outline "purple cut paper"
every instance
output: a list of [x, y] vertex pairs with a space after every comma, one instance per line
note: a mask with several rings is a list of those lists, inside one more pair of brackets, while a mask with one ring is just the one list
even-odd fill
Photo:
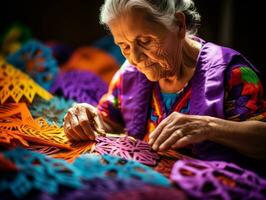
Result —
[[107, 84], [102, 80], [95, 74], [85, 71], [87, 72], [77, 71], [68, 71], [70, 72], [65, 72], [58, 75], [56, 79], [51, 88], [50, 92], [54, 94], [61, 95], [68, 99], [72, 99], [80, 103], [88, 103], [94, 106], [95, 106], [99, 103], [98, 102], [102, 96], [104, 94], [107, 92], [108, 88]]
[[145, 142], [141, 140], [136, 139], [132, 139], [129, 137], [121, 137], [117, 138], [105, 137], [100, 136], [96, 138], [97, 143], [95, 147], [95, 151], [101, 154], [109, 154], [114, 156], [118, 156], [127, 159], [132, 159], [144, 164], [152, 166], [156, 165], [159, 158], [158, 154], [152, 151], [151, 147]]
[[170, 179], [178, 185], [190, 195], [195, 198], [208, 199], [222, 199], [227, 200], [232, 199], [266, 199], [266, 180], [260, 177], [252, 172], [239, 167], [235, 164], [218, 161], [185, 160], [180, 160], [175, 163], [171, 173]]

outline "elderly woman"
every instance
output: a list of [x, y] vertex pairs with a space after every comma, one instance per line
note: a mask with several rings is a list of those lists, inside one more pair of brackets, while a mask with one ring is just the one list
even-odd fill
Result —
[[108, 132], [117, 133], [126, 132], [131, 136], [148, 141], [154, 150], [161, 151], [183, 147], [193, 155], [203, 159], [217, 159], [228, 160], [241, 157], [237, 152], [250, 157], [261, 158], [266, 158], [264, 143], [266, 136], [266, 124], [255, 120], [265, 121], [266, 117], [265, 105], [262, 97], [263, 89], [256, 70], [249, 61], [236, 51], [207, 42], [195, 36], [200, 20], [200, 15], [195, 11], [193, 0], [106, 0], [101, 9], [100, 21], [111, 31], [116, 43], [120, 48], [127, 60], [116, 74], [111, 82], [108, 93], [102, 98], [97, 108], [87, 104], [78, 104], [69, 110], [65, 118], [64, 127], [66, 135], [72, 140], [93, 140], [97, 134]]

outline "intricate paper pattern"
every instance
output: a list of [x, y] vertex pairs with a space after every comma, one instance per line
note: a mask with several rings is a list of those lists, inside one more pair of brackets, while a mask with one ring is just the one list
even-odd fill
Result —
[[62, 160], [50, 158], [41, 154], [19, 148], [12, 150], [4, 153], [4, 156], [14, 162], [19, 169], [19, 173], [6, 174], [6, 176], [1, 177], [0, 182], [0, 192], [6, 191], [10, 191], [16, 198], [21, 198], [33, 189], [41, 190], [50, 194], [55, 194], [58, 190], [60, 185], [62, 185], [74, 188], [78, 188], [82, 186], [81, 179], [81, 174], [78, 169]]
[[74, 71], [70, 71], [70, 72], [61, 73], [56, 79], [50, 91], [54, 94], [62, 95], [62, 93], [64, 97], [68, 99], [72, 99], [78, 102], [83, 103], [85, 102], [90, 104], [96, 106], [98, 102], [104, 93], [105, 94], [107, 91], [107, 84], [100, 79], [97, 75], [87, 72]]
[[8, 130], [0, 129], [0, 146], [3, 146], [8, 148], [18, 145], [18, 144], [26, 147], [29, 147], [29, 145], [27, 141], [22, 138], [22, 137], [18, 135], [20, 133], [18, 132]]
[[36, 82], [46, 89], [50, 88], [53, 81], [58, 72], [58, 67], [55, 59], [53, 58], [51, 50], [40, 42], [34, 40], [30, 40], [22, 46], [22, 48], [13, 54], [10, 55], [7, 59], [8, 62], [30, 75]]
[[265, 187], [266, 189], [266, 180], [261, 178], [251, 171], [245, 170], [239, 167], [234, 164], [218, 161], [211, 161], [189, 160], [178, 160], [175, 164], [172, 170], [171, 175], [171, 179], [174, 181], [183, 189], [194, 198], [207, 199], [223, 199], [228, 200], [233, 198], [236, 199], [266, 199]]
[[1, 104], [11, 101], [12, 101], [17, 103], [21, 101], [23, 97], [25, 98], [31, 103], [36, 95], [38, 95], [43, 98], [47, 100], [51, 99], [52, 95], [37, 84], [31, 79], [30, 80], [29, 76], [23, 73], [19, 70], [8, 64], [0, 61], [0, 98]]
[[93, 141], [88, 141], [86, 142], [78, 142], [74, 144], [71, 144], [72, 150], [61, 152], [63, 151], [56, 153], [52, 154], [51, 156], [55, 158], [60, 158], [65, 160], [69, 162], [72, 162], [79, 156], [86, 153], [90, 153], [91, 152], [93, 147], [95, 144], [95, 142]]
[[23, 139], [41, 144], [48, 145], [52, 145], [61, 148], [71, 149], [69, 146], [70, 144], [65, 134], [64, 133], [63, 128], [59, 128], [56, 124], [50, 125], [43, 118], [39, 118], [35, 120], [32, 117], [25, 103], [20, 103], [18, 104], [10, 104], [0, 105], [0, 130], [6, 130], [13, 131], [14, 134], [19, 134]]
[[74, 161], [74, 165], [79, 169], [85, 172], [83, 176], [89, 180], [96, 178], [110, 178], [114, 177], [124, 179], [133, 179], [140, 180], [147, 183], [154, 185], [159, 185], [169, 187], [170, 183], [168, 179], [159, 173], [153, 170], [149, 167], [133, 160], [128, 160], [118, 157], [107, 155], [102, 155], [84, 154]]
[[152, 166], [156, 165], [157, 161], [159, 157], [156, 153], [152, 151], [151, 147], [145, 142], [140, 140], [136, 140], [132, 138], [128, 137], [121, 137], [117, 138], [105, 137], [100, 136], [96, 138], [97, 143], [95, 147], [95, 151], [101, 154], [109, 154], [114, 156], [118, 156], [127, 159], [132, 159], [144, 164]]
[[50, 125], [56, 123], [57, 125], [61, 127], [63, 124], [63, 120], [64, 116], [69, 108], [75, 103], [73, 100], [66, 100], [62, 97], [55, 97], [50, 100], [51, 101], [46, 101], [42, 99], [38, 98], [36, 98], [30, 106], [30, 110], [33, 117], [37, 118], [38, 117], [42, 117], [46, 119], [46, 120]]
[[[49, 195], [66, 195], [70, 197], [70, 191], [76, 194], [73, 189], [89, 191], [85, 188], [90, 188], [92, 191], [88, 194], [96, 195], [100, 193], [103, 194], [106, 192], [117, 192], [122, 190], [126, 190], [140, 188], [147, 184], [155, 186], [159, 186], [167, 188], [171, 186], [169, 180], [157, 172], [146, 166], [132, 160], [128, 161], [120, 158], [107, 155], [102, 156], [96, 155], [84, 155], [77, 159], [73, 164], [69, 164], [62, 160], [58, 159], [54, 159], [36, 152], [29, 151], [21, 148], [17, 148], [3, 153], [4, 158], [9, 160], [15, 164], [18, 170], [18, 173], [5, 173], [0, 180], [0, 190], [1, 198], [7, 194], [11, 194], [15, 197], [21, 199], [31, 192], [33, 189], [38, 191], [36, 194], [43, 192]], [[63, 189], [67, 187], [69, 192], [67, 192]]]

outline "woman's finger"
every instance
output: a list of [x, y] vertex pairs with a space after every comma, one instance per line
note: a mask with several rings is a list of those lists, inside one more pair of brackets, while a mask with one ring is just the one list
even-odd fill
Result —
[[164, 128], [169, 124], [170, 120], [170, 116], [161, 121], [154, 131], [150, 133], [149, 140], [149, 145], [153, 146], [155, 141], [156, 141], [159, 136]]
[[182, 129], [179, 129], [175, 131], [159, 146], [159, 151], [163, 151], [167, 150], [181, 138], [185, 135], [182, 133]]
[[86, 110], [86, 108], [84, 107], [80, 107], [79, 109], [79, 113], [78, 117], [79, 123], [86, 136], [91, 140], [95, 140], [96, 134], [95, 136], [95, 132], [93, 126], [93, 119], [88, 116]]
[[179, 127], [182, 127], [182, 125], [178, 125], [174, 124], [177, 122], [173, 121], [167, 125], [163, 128], [161, 132], [154, 142], [152, 146], [152, 148], [156, 151], [158, 150], [159, 146], [167, 140], [170, 136], [172, 134], [177, 130], [181, 128]]
[[81, 126], [80, 127], [80, 123], [78, 119], [78, 112], [76, 115], [72, 115], [72, 119], [71, 117], [70, 122], [72, 129], [75, 133], [80, 139], [81, 140], [88, 140], [89, 138], [84, 132]]
[[78, 141], [80, 140], [78, 136], [76, 134], [72, 129], [70, 122], [70, 120], [66, 120], [65, 124], [64, 125], [64, 131], [67, 137], [70, 141]]
[[202, 132], [198, 130], [194, 130], [192, 131], [188, 134], [185, 134], [187, 135], [181, 138], [174, 144], [172, 146], [173, 149], [180, 148], [184, 147], [188, 145], [197, 143], [201, 142], [205, 140], [204, 134], [202, 133], [200, 133]]

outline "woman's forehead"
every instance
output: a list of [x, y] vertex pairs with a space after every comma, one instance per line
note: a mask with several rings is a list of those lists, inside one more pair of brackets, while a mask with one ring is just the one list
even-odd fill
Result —
[[126, 37], [129, 39], [131, 39], [142, 36], [156, 36], [161, 34], [161, 33], [166, 31], [166, 28], [162, 25], [151, 20], [147, 17], [147, 13], [143, 12], [128, 12], [114, 19], [109, 23], [109, 27], [113, 35], [117, 40], [122, 39]]

